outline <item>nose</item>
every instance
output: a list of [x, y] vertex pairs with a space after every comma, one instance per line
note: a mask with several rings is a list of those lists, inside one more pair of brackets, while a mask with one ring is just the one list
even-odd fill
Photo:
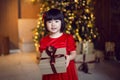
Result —
[[54, 26], [55, 25], [55, 21], [53, 19], [52, 21], [52, 26]]

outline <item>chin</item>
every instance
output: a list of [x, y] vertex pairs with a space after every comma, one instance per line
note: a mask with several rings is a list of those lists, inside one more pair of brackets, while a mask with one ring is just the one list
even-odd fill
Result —
[[57, 31], [51, 31], [51, 33], [57, 33]]

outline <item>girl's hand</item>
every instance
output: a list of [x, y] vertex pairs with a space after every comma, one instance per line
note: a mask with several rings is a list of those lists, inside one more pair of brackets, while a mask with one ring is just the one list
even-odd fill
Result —
[[66, 55], [66, 67], [68, 67], [70, 62], [70, 55]]
[[64, 55], [66, 56], [66, 67], [68, 67], [71, 60], [74, 60], [76, 56], [76, 51], [71, 51], [70, 53], [72, 54], [68, 55]]

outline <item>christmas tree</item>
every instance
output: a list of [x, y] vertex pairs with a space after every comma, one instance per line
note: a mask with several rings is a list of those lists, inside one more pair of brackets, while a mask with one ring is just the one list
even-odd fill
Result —
[[37, 2], [38, 1], [40, 5], [40, 10], [38, 22], [37, 26], [34, 30], [33, 33], [34, 31], [34, 40], [36, 48], [39, 47], [39, 42], [41, 38], [47, 34], [47, 32], [45, 30], [43, 20], [44, 15], [45, 11], [46, 11], [52, 8], [56, 8], [59, 9], [64, 13], [66, 25], [65, 33], [72, 34], [76, 41], [78, 42], [82, 40], [88, 41], [92, 41], [98, 36], [98, 32], [94, 22], [95, 22], [94, 11], [94, 7], [95, 1], [93, 0], [34, 0], [34, 2]]

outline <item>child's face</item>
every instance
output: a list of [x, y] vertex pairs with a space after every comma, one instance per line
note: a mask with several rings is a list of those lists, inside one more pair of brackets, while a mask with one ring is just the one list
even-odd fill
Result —
[[47, 27], [48, 31], [52, 33], [56, 33], [60, 32], [61, 26], [61, 20], [56, 20], [52, 19], [54, 20], [50, 20], [46, 22]]

